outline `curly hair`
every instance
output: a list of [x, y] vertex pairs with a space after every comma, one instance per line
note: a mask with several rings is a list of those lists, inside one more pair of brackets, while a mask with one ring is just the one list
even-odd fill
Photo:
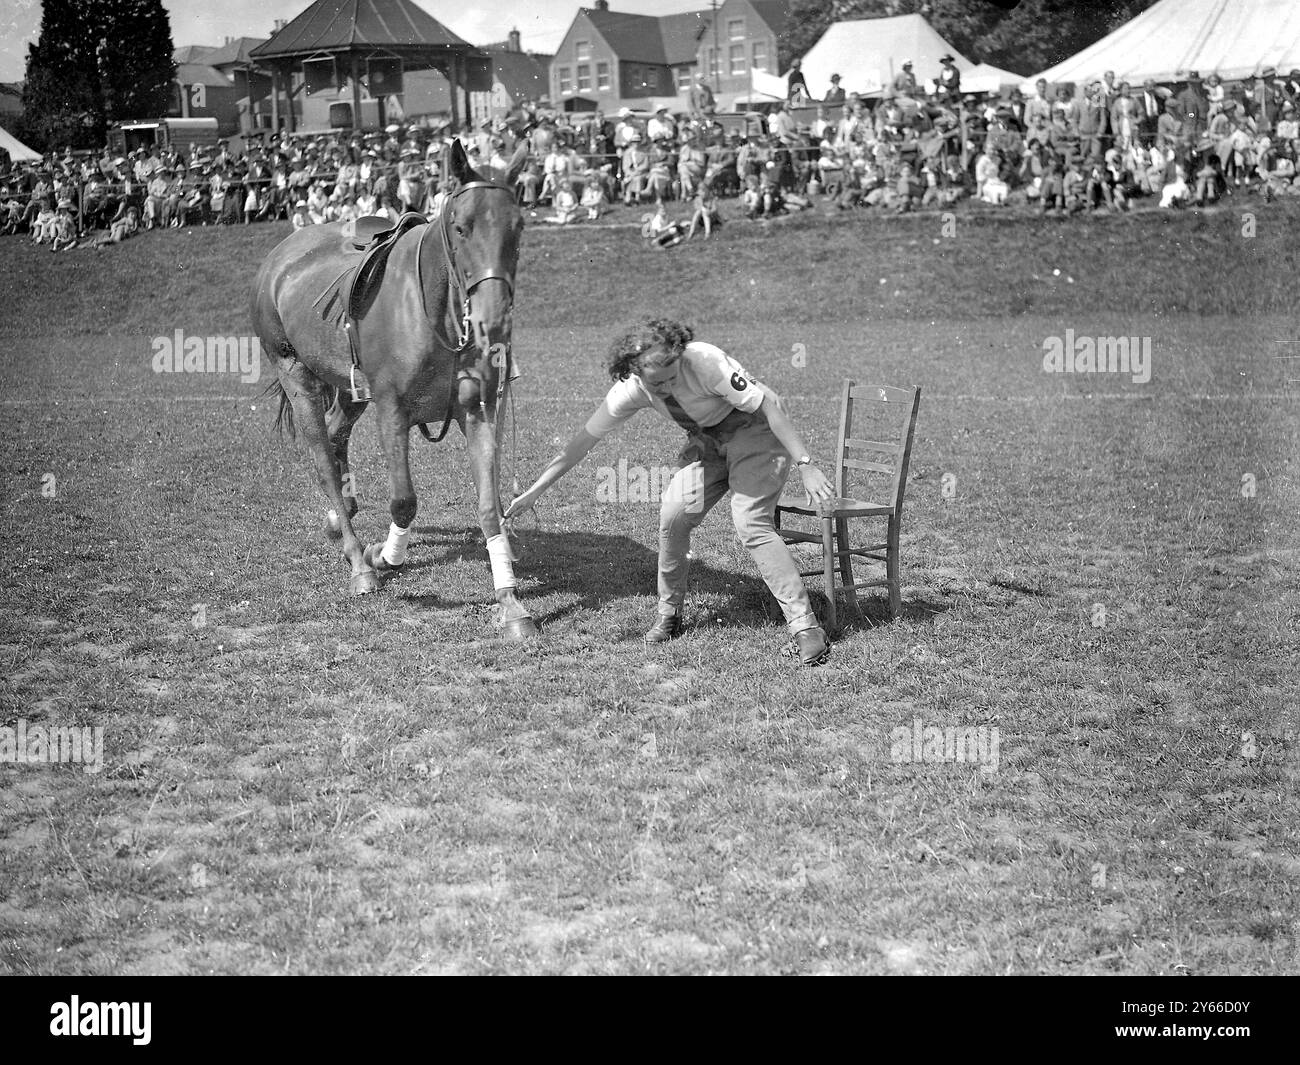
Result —
[[669, 319], [649, 318], [638, 323], [613, 342], [607, 357], [607, 369], [612, 380], [623, 380], [637, 371], [640, 358], [645, 351], [661, 345], [667, 350], [680, 355], [685, 346], [694, 339], [694, 332], [690, 327]]

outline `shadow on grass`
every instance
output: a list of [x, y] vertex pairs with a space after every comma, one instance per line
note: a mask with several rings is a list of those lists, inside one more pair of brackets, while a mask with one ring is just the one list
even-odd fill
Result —
[[[611, 603], [656, 594], [657, 553], [631, 537], [572, 530], [560, 532], [528, 530], [522, 539], [524, 550], [515, 566], [517, 575], [542, 580], [545, 594], [574, 595], [576, 600], [536, 617], [539, 624], [553, 623], [583, 611], [596, 611]], [[780, 607], [756, 572], [718, 569], [698, 560], [692, 562], [686, 608], [688, 615], [705, 600], [709, 611], [724, 616], [727, 624], [743, 628], [764, 628], [784, 622]], [[409, 571], [430, 568], [457, 562], [482, 562], [485, 553], [481, 530], [475, 526], [448, 527], [424, 526], [413, 529], [421, 538], [421, 557], [406, 564]], [[889, 623], [887, 599], [882, 595], [859, 594], [860, 617], [850, 617], [842, 592], [838, 598], [840, 633], [867, 631]], [[927, 624], [951, 605], [945, 601], [907, 600], [902, 605], [901, 620]], [[827, 614], [827, 596], [811, 583], [808, 588], [814, 611], [825, 625]], [[421, 605], [436, 608], [459, 605], [435, 596], [405, 597]]]

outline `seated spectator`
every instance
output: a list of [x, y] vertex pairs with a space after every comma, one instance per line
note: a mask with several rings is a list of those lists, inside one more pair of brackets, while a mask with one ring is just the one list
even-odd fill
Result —
[[694, 209], [686, 239], [692, 238], [695, 234], [697, 226], [702, 226], [705, 238], [708, 239], [711, 235], [713, 227], [720, 224], [715, 193], [708, 184], [700, 186], [695, 196], [694, 203]]
[[118, 212], [110, 222], [108, 233], [103, 236], [94, 243], [94, 247], [98, 250], [107, 244], [118, 243], [136, 234], [139, 228], [138, 209], [124, 199], [121, 203]]
[[1220, 157], [1215, 151], [1207, 151], [1203, 165], [1196, 173], [1196, 188], [1194, 202], [1199, 206], [1206, 206], [1217, 203], [1225, 187]]
[[40, 201], [38, 211], [31, 225], [32, 240], [33, 246], [51, 242], [54, 235], [54, 227], [57, 215], [51, 200], [47, 197]]
[[76, 223], [72, 216], [73, 204], [70, 200], [64, 199], [57, 204], [57, 210], [55, 219], [51, 229], [51, 252], [69, 250], [77, 246], [77, 236]]
[[1054, 210], [1060, 213], [1065, 213], [1066, 203], [1064, 183], [1064, 170], [1061, 157], [1052, 151], [1045, 162], [1040, 191], [1040, 213], [1045, 213], [1049, 210]]
[[895, 212], [900, 214], [912, 211], [920, 206], [923, 191], [923, 187], [914, 174], [910, 163], [903, 162], [900, 167], [896, 188], [896, 197]]
[[1191, 194], [1186, 178], [1186, 172], [1182, 163], [1175, 165], [1175, 175], [1172, 181], [1167, 182], [1161, 190], [1160, 208], [1173, 208], [1186, 206], [1190, 202]]
[[752, 220], [761, 213], [762, 200], [758, 175], [750, 174], [744, 178], [744, 188], [741, 195], [741, 204], [745, 217]]
[[554, 215], [543, 220], [548, 223], [559, 224], [568, 224], [576, 219], [578, 208], [578, 201], [574, 192], [573, 183], [570, 178], [564, 177], [560, 182], [553, 196]]
[[598, 220], [607, 202], [604, 188], [596, 171], [589, 171], [584, 182], [580, 205], [585, 209], [588, 220]]
[[308, 206], [306, 200], [300, 200], [295, 203], [294, 210], [291, 219], [292, 225], [295, 230], [301, 229], [309, 225], [313, 224], [308, 212]]

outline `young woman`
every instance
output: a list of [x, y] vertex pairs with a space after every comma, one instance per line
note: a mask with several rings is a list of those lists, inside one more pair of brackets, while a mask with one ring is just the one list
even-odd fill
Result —
[[829, 643], [815, 616], [796, 564], [774, 525], [774, 509], [785, 484], [790, 461], [796, 461], [809, 501], [830, 502], [835, 492], [824, 474], [813, 465], [801, 436], [773, 392], [750, 377], [743, 367], [719, 348], [694, 341], [692, 329], [667, 319], [646, 319], [612, 344], [607, 365], [614, 385], [588, 421], [534, 483], [509, 506], [506, 517], [524, 512], [601, 440], [642, 408], [651, 408], [688, 432], [679, 468], [661, 503], [657, 621], [645, 636], [647, 642], [660, 643], [680, 635], [691, 532], [728, 490], [733, 491], [732, 512], [736, 529], [781, 608], [804, 665], [817, 666], [829, 656]]

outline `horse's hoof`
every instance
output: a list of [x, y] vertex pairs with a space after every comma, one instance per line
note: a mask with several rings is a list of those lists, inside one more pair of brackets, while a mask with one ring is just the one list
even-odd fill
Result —
[[350, 591], [353, 596], [360, 596], [377, 591], [380, 586], [377, 574], [373, 569], [366, 569], [353, 575], [350, 580]]
[[374, 543], [367, 546], [363, 553], [363, 561], [378, 573], [385, 576], [400, 573], [403, 567], [390, 565], [382, 557], [383, 544]]
[[525, 642], [538, 636], [540, 631], [534, 620], [528, 616], [512, 619], [503, 624], [503, 635], [506, 640], [513, 642]]

